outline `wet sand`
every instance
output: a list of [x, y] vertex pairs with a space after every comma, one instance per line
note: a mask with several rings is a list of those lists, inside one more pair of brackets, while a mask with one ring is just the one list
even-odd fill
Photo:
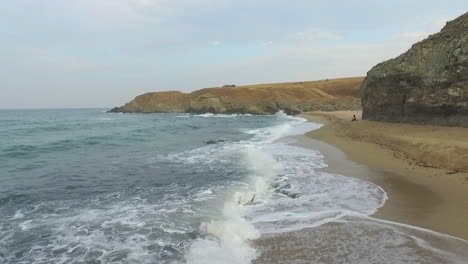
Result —
[[[322, 170], [368, 181], [380, 186], [386, 191], [388, 198], [383, 207], [370, 217], [351, 216], [313, 228], [308, 228], [287, 233], [264, 235], [253, 243], [260, 253], [255, 263], [435, 263], [466, 263], [468, 259], [468, 196], [468, 173], [456, 170], [452, 167], [440, 168], [432, 168], [400, 154], [388, 147], [384, 147], [373, 142], [366, 142], [364, 137], [357, 141], [360, 129], [369, 129], [366, 121], [352, 122], [348, 118], [354, 114], [360, 117], [360, 112], [336, 112], [327, 117], [321, 113], [305, 114], [304, 117], [314, 122], [325, 124], [321, 129], [310, 132], [302, 136], [295, 137], [297, 145], [318, 150], [324, 155], [324, 160], [329, 166]], [[406, 125], [397, 124], [402, 134], [408, 136]], [[350, 131], [349, 124], [362, 127]], [[463, 135], [463, 130], [454, 129], [458, 136]], [[381, 131], [388, 131], [385, 124], [381, 124]], [[446, 128], [437, 128], [439, 133], [443, 133]], [[351, 132], [352, 138], [345, 135]], [[454, 140], [463, 140], [463, 136]]]
[[269, 234], [256, 241], [256, 246], [261, 253], [253, 263], [259, 264], [282, 263], [286, 264], [307, 263], [334, 263], [352, 264], [373, 263], [377, 264], [384, 263], [428, 263], [465, 264], [468, 257], [468, 245], [466, 241], [425, 230], [416, 229], [411, 227], [389, 222], [383, 222], [375, 218], [346, 217], [340, 220], [331, 222], [315, 228], [308, 228], [283, 234]]
[[[308, 139], [302, 138], [299, 144], [316, 148], [324, 154], [325, 160], [329, 165], [328, 170], [332, 172], [367, 180], [381, 186], [387, 193], [389, 197], [385, 204], [374, 216], [380, 218], [425, 228], [464, 239], [468, 240], [468, 172], [458, 171], [451, 167], [453, 163], [437, 168], [430, 167], [426, 164], [417, 160], [413, 160], [391, 148], [391, 142], [385, 142], [385, 133], [390, 131], [398, 136], [397, 132], [407, 137], [419, 135], [413, 131], [437, 130], [434, 138], [424, 137], [418, 138], [430, 143], [435, 142], [434, 147], [441, 143], [447, 143], [444, 137], [440, 137], [437, 133], [445, 133], [445, 137], [453, 137], [450, 144], [461, 146], [468, 141], [468, 129], [462, 128], [434, 127], [417, 126], [406, 124], [391, 124], [365, 121], [349, 122], [350, 118], [354, 113], [360, 118], [360, 112], [342, 111], [333, 113], [314, 113], [302, 115], [312, 121], [326, 124], [321, 129], [310, 132], [306, 135]], [[355, 140], [376, 126], [380, 129], [372, 131], [374, 137], [380, 137], [380, 141], [389, 144], [389, 148], [368, 140], [364, 136]], [[468, 153], [468, 149], [454, 149], [454, 153], [446, 152], [445, 160], [450, 160], [450, 155], [458, 157]]]

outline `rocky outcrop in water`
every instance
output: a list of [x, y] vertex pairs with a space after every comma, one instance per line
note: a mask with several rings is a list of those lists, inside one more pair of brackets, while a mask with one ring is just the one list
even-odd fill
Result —
[[441, 31], [414, 45], [406, 52], [398, 57], [379, 64], [370, 70], [361, 88], [361, 96], [363, 108], [363, 119], [380, 121], [417, 123], [468, 127], [468, 13], [465, 14], [454, 20], [447, 23]]
[[312, 111], [321, 110], [325, 111], [340, 110], [355, 110], [360, 109], [359, 91], [363, 77], [307, 82], [285, 83], [257, 85], [233, 87], [208, 88], [195, 91], [191, 93], [184, 93], [176, 91], [170, 92], [154, 92], [141, 95], [123, 106], [114, 108], [110, 112], [143, 113], [172, 113], [176, 112], [199, 113], [211, 113], [272, 114], [282, 110], [289, 114], [297, 114], [303, 111]]

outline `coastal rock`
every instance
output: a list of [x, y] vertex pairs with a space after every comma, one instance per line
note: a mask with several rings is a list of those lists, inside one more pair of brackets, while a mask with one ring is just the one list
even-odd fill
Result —
[[306, 82], [284, 83], [232, 87], [207, 88], [188, 93], [184, 93], [176, 91], [147, 93], [139, 96], [123, 106], [114, 108], [110, 112], [143, 113], [179, 113], [183, 112], [192, 113], [222, 113], [231, 114], [235, 113], [244, 114], [272, 114], [282, 110], [288, 114], [297, 114], [303, 111], [312, 111], [321, 110], [325, 111], [340, 110], [356, 110], [360, 109], [359, 91], [363, 77]]
[[156, 112], [153, 110], [157, 109], [159, 113], [160, 112], [164, 113], [175, 112], [185, 112], [189, 105], [189, 100], [188, 95], [178, 91], [166, 91], [168, 92], [148, 93], [137, 96], [134, 100], [121, 107], [116, 107], [109, 111], [112, 112], [116, 112], [139, 113], [145, 113]]
[[361, 97], [363, 109], [363, 119], [379, 121], [416, 123], [468, 127], [468, 12], [456, 19], [447, 23], [441, 31], [414, 45], [405, 53], [395, 58], [379, 64], [372, 68], [368, 73], [361, 87]]
[[209, 140], [205, 142], [205, 143], [209, 145], [212, 144], [222, 143], [226, 141], [222, 139], [217, 139], [219, 140]]

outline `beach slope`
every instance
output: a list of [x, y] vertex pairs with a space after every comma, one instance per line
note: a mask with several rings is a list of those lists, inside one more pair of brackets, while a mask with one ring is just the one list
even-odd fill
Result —
[[[468, 240], [468, 172], [468, 128], [435, 126], [389, 123], [360, 120], [361, 111], [336, 111], [334, 112], [319, 112], [303, 113], [303, 117], [314, 122], [325, 124], [322, 128], [308, 133], [308, 136], [328, 143], [342, 150], [349, 160], [363, 164], [375, 171], [372, 176], [367, 178], [385, 189], [389, 195], [389, 199], [385, 205], [375, 216], [422, 227], [463, 238]], [[353, 114], [359, 118], [355, 123], [351, 121]]]

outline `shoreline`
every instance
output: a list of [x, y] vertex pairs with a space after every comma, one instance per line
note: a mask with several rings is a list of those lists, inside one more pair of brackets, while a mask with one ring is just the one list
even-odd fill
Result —
[[[468, 176], [468, 172], [458, 170], [466, 164], [458, 162], [447, 163], [438, 163], [439, 169], [427, 165], [427, 161], [418, 160], [418, 156], [411, 156], [412, 150], [417, 154], [418, 148], [411, 149], [411, 145], [404, 141], [394, 144], [389, 135], [398, 137], [400, 133], [408, 139], [426, 140], [427, 146], [436, 148], [440, 142], [433, 138], [427, 137], [418, 137], [420, 130], [424, 131], [429, 128], [436, 133], [446, 133], [450, 136], [461, 136], [465, 131], [468, 143], [468, 129], [462, 128], [439, 127], [404, 124], [397, 124], [365, 121], [349, 122], [354, 113], [360, 120], [360, 111], [337, 111], [335, 112], [319, 112], [305, 113], [300, 116], [312, 122], [324, 124], [320, 129], [312, 131], [298, 137], [298, 145], [319, 150], [324, 155], [325, 161], [329, 166], [325, 171], [353, 177], [371, 182], [383, 188], [388, 196], [387, 201], [372, 217], [396, 222], [427, 229], [459, 238], [468, 241]], [[448, 142], [441, 138], [442, 144], [459, 144], [465, 140], [462, 136], [453, 141]], [[465, 151], [461, 143], [462, 148], [456, 149], [456, 156]], [[435, 153], [446, 156], [449, 161], [451, 152]], [[406, 131], [415, 132], [411, 134]]]

